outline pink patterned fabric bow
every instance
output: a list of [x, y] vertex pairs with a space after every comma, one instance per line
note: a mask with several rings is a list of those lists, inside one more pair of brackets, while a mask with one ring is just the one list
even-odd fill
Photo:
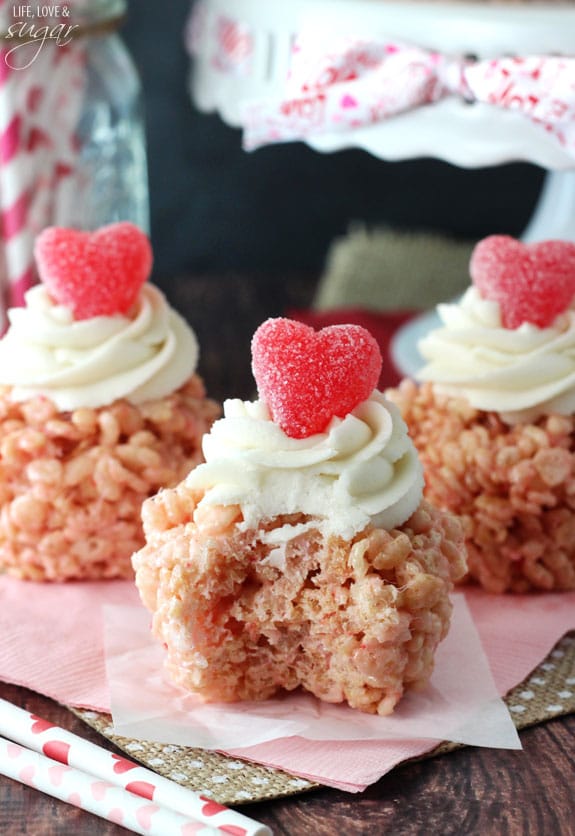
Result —
[[447, 96], [458, 96], [470, 103], [478, 102], [521, 113], [539, 124], [570, 152], [575, 154], [575, 58], [556, 56], [505, 57], [486, 60], [455, 58], [404, 44], [344, 39], [322, 52], [316, 39], [303, 37], [295, 44], [286, 97], [280, 100], [266, 100], [246, 103], [243, 114], [244, 146], [248, 151], [266, 144], [307, 138], [320, 133], [343, 131], [374, 124], [409, 110], [434, 103]]

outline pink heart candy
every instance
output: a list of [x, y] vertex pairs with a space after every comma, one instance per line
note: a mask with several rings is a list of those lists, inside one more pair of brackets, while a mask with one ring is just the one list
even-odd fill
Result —
[[470, 264], [470, 272], [473, 283], [483, 298], [499, 303], [503, 326], [512, 330], [527, 322], [543, 328], [551, 325], [558, 315], [564, 312], [571, 304], [575, 295], [575, 243], [554, 240], [525, 244], [508, 236], [494, 235], [479, 241], [472, 254]]
[[127, 222], [119, 222], [101, 228], [92, 233], [57, 227], [46, 228], [38, 237], [35, 246], [35, 255], [41, 280], [56, 303], [68, 307], [76, 320], [127, 313], [136, 300], [143, 284], [149, 276], [152, 264], [152, 253], [150, 244], [145, 234], [134, 224]]

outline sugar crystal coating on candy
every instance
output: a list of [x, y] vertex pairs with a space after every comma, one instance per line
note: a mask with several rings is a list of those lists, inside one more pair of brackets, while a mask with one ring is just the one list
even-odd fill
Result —
[[76, 321], [102, 315], [126, 314], [137, 299], [141, 287], [149, 277], [152, 265], [152, 249], [147, 237], [137, 226], [129, 222], [119, 222], [102, 227], [94, 232], [87, 232], [57, 227], [46, 228], [36, 239], [35, 254], [40, 277], [54, 301], [69, 308]]
[[499, 303], [504, 328], [514, 329], [527, 322], [540, 327], [549, 327], [558, 316], [569, 308], [575, 295], [575, 244], [567, 241], [551, 240], [530, 244], [525, 244], [509, 236], [492, 235], [479, 242], [472, 253], [470, 264], [470, 272], [473, 283], [484, 298]]
[[266, 321], [257, 329], [252, 340], [252, 367], [260, 399], [267, 403], [273, 419], [289, 437], [304, 438], [324, 431], [334, 415], [342, 419], [360, 403], [369, 397], [377, 385], [381, 371], [382, 359], [378, 344], [369, 331], [358, 325], [333, 325], [317, 331], [305, 324], [285, 318], [274, 318]]

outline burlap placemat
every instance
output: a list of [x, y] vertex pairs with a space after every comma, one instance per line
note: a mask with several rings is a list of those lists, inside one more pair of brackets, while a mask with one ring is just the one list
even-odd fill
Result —
[[[320, 785], [276, 769], [261, 766], [205, 750], [180, 746], [146, 742], [118, 736], [113, 733], [111, 716], [84, 710], [70, 709], [77, 716], [133, 758], [162, 775], [194, 791], [199, 791], [223, 804], [238, 804], [288, 796], [316, 788]], [[559, 716], [575, 712], [575, 631], [562, 638], [543, 662], [521, 683], [508, 694], [505, 700], [515, 725], [519, 730]], [[443, 743], [425, 757], [431, 757], [460, 748], [459, 744]]]
[[446, 236], [429, 232], [406, 232], [389, 229], [368, 229], [355, 223], [348, 233], [333, 242], [327, 254], [324, 272], [319, 281], [313, 302], [313, 309], [324, 311], [345, 307], [358, 307], [373, 311], [428, 309], [463, 292], [469, 284], [469, 260], [475, 241], [457, 241]]
[[159, 774], [192, 790], [206, 795], [224, 805], [244, 803], [293, 795], [321, 786], [277, 769], [262, 766], [202, 749], [130, 739], [113, 734], [111, 715], [70, 708], [73, 713], [131, 757]]

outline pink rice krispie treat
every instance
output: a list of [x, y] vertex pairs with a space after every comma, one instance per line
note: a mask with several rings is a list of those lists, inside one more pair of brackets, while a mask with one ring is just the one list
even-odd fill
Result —
[[527, 246], [506, 236], [491, 236], [478, 244], [472, 256], [470, 268], [473, 284], [459, 302], [438, 307], [443, 326], [427, 335], [418, 346], [427, 363], [417, 376], [419, 385], [408, 379], [385, 395], [399, 407], [423, 462], [426, 482], [425, 495], [431, 502], [460, 516], [465, 528], [470, 579], [494, 593], [575, 590], [575, 306], [575, 245], [557, 240]]
[[344, 702], [364, 712], [389, 714], [406, 689], [423, 686], [431, 675], [436, 647], [448, 631], [451, 612], [450, 593], [454, 581], [465, 572], [463, 533], [458, 520], [422, 501], [422, 470], [400, 414], [376, 389], [382, 360], [373, 337], [359, 326], [335, 326], [318, 332], [285, 318], [265, 321], [253, 337], [253, 366], [261, 399], [255, 402], [225, 401], [224, 418], [216, 422], [202, 444], [206, 459], [177, 487], [161, 491], [142, 505], [146, 545], [133, 557], [137, 586], [145, 606], [153, 613], [153, 632], [167, 649], [167, 670], [175, 683], [211, 701], [261, 700], [301, 686], [326, 702]]
[[131, 223], [118, 223], [88, 234], [53, 227], [41, 233], [36, 244], [36, 256], [42, 282], [26, 293], [26, 306], [9, 311], [10, 327], [0, 343], [0, 569], [22, 579], [44, 581], [133, 577], [130, 555], [144, 543], [141, 516], [141, 503], [164, 486], [177, 484], [202, 457], [200, 440], [221, 410], [206, 397], [203, 384], [195, 372], [198, 352], [196, 336], [156, 288], [147, 282], [152, 258], [148, 239]]

